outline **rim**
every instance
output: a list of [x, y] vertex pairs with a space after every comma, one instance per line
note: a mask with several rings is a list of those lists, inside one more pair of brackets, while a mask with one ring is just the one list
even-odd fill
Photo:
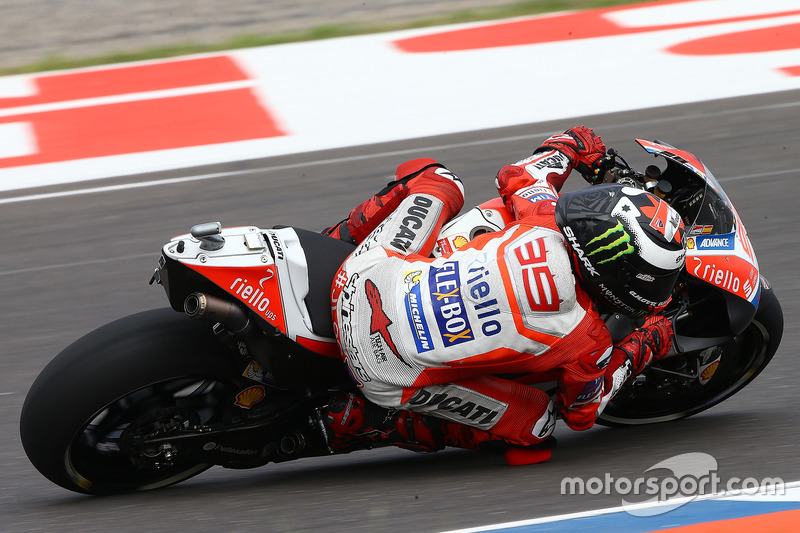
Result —
[[117, 399], [93, 414], [82, 426], [65, 451], [65, 463], [67, 472], [75, 484], [88, 491], [100, 489], [107, 491], [136, 489], [143, 490], [166, 486], [190, 477], [210, 467], [209, 463], [196, 464], [187, 450], [170, 445], [156, 449], [138, 445], [137, 441], [146, 436], [165, 436], [191, 426], [207, 424], [221, 418], [220, 406], [224, 405], [223, 398], [230, 396], [230, 388], [220, 381], [192, 378], [176, 378], [144, 387]]

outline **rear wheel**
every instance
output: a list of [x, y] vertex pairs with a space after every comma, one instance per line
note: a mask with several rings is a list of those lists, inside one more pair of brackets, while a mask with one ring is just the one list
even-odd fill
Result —
[[148, 311], [120, 319], [90, 333], [73, 343], [51, 361], [32, 385], [23, 406], [20, 427], [23, 446], [33, 465], [46, 477], [62, 487], [87, 494], [107, 494], [157, 488], [180, 482], [209, 468], [210, 464], [199, 463], [171, 445], [144, 449], [134, 443], [143, 437], [167, 436], [172, 432], [220, 419], [226, 399], [236, 392], [236, 383], [241, 379], [226, 348], [215, 338], [208, 325], [191, 321], [170, 309]]
[[[723, 345], [662, 360], [644, 372], [639, 378], [626, 385], [606, 408], [596, 422], [608, 426], [625, 426], [655, 423], [685, 418], [705, 410], [729, 398], [750, 383], [770, 362], [780, 343], [783, 330], [783, 317], [781, 307], [771, 287], [766, 281], [762, 279], [762, 289], [758, 310], [753, 320], [742, 333]], [[718, 359], [719, 363], [713, 367], [713, 374], [706, 381], [698, 378], [698, 361], [710, 363]]]

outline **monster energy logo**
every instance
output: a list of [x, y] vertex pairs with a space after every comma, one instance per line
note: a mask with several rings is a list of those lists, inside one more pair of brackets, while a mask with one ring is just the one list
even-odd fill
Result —
[[[610, 257], [602, 260], [596, 264], [604, 264], [615, 260], [624, 255], [632, 254], [635, 250], [630, 242], [631, 238], [620, 221], [618, 220], [617, 225], [591, 240], [585, 248], [590, 249], [595, 245], [599, 247], [587, 253], [587, 257], [604, 252], [608, 252], [614, 254]], [[610, 239], [612, 240], [606, 244], [601, 244], [601, 241], [606, 241]]]

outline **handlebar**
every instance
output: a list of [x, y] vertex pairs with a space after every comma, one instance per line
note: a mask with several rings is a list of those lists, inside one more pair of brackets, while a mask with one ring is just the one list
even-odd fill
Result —
[[609, 148], [605, 156], [597, 160], [591, 167], [591, 174], [583, 175], [584, 179], [592, 185], [608, 183], [613, 183], [640, 189], [658, 194], [662, 198], [670, 193], [672, 187], [668, 181], [661, 180], [662, 172], [657, 165], [649, 165], [643, 173], [632, 168], [614, 148]]

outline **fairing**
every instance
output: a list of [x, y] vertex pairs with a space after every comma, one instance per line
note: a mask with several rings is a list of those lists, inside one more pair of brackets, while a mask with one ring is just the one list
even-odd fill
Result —
[[692, 154], [659, 141], [636, 140], [648, 153], [666, 158], [668, 166], [662, 175], [669, 177], [675, 173], [675, 167], [684, 169], [697, 178], [689, 185], [697, 190], [685, 204], [673, 205], [684, 217], [688, 230], [686, 268], [689, 274], [749, 302], [753, 307], [757, 307], [760, 291], [758, 262], [743, 224], [733, 205], [717, 180], [701, 160]]
[[[291, 228], [265, 230], [254, 227], [223, 228], [224, 246], [218, 250], [203, 250], [199, 241], [188, 234], [175, 237], [162, 248], [163, 263], [183, 266], [210, 282], [207, 286], [215, 286], [245, 305], [259, 318], [293, 340], [317, 353], [337, 357], [339, 352], [335, 340], [314, 333], [305, 299], [309, 292], [308, 266], [296, 232]], [[167, 266], [160, 269], [161, 284], [166, 288], [173, 308], [181, 309], [187, 293], [173, 288]], [[192, 284], [191, 290], [206, 290], [202, 285]]]

